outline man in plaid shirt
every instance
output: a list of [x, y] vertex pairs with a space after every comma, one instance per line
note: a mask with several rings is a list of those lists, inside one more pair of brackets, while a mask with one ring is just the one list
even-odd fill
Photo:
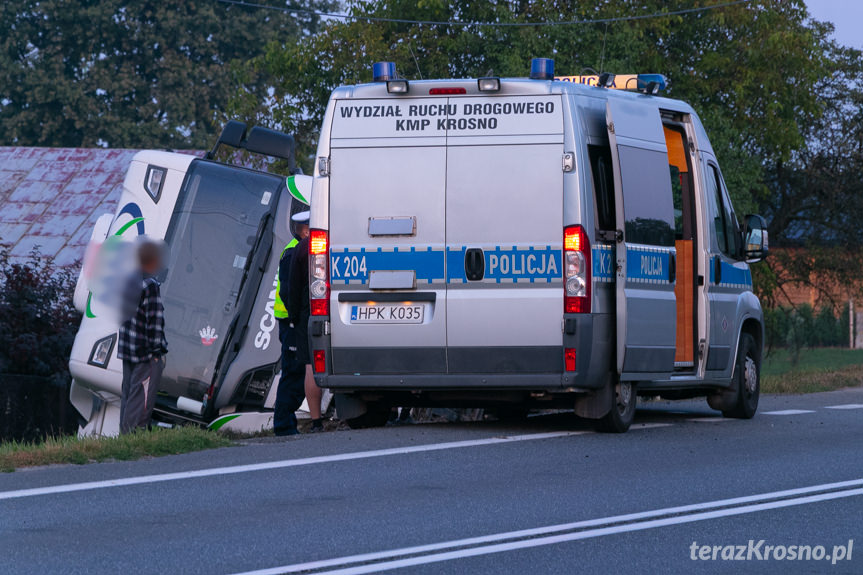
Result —
[[[123, 373], [120, 424], [120, 432], [124, 434], [149, 425], [155, 402], [164, 365], [164, 356], [167, 352], [167, 345], [164, 333], [164, 309], [161, 298], [159, 283], [154, 277], [161, 268], [161, 248], [153, 242], [146, 242], [139, 245], [138, 256], [143, 279], [136, 308], [132, 316], [122, 324], [119, 333], [118, 356], [123, 362]], [[142, 278], [138, 276], [135, 282], [140, 282]]]

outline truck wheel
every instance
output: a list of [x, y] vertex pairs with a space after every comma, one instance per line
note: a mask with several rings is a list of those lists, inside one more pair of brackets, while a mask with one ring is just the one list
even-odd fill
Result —
[[625, 433], [629, 428], [633, 422], [636, 409], [637, 397], [635, 386], [632, 382], [617, 382], [614, 388], [611, 410], [604, 416], [596, 421], [596, 427], [597, 431], [608, 433]]
[[749, 333], [741, 333], [737, 362], [734, 369], [732, 388], [736, 389], [737, 398], [730, 408], [722, 411], [724, 417], [744, 419], [750, 419], [756, 414], [760, 393], [760, 370], [761, 358], [754, 339]]
[[354, 418], [350, 418], [345, 420], [348, 426], [352, 429], [361, 429], [379, 427], [385, 426], [388, 420], [390, 411], [389, 407], [384, 407], [370, 403], [366, 412], [361, 415]]

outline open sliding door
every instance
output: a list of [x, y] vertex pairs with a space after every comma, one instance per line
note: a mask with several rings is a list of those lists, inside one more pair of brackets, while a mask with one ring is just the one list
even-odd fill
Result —
[[659, 110], [650, 108], [642, 102], [610, 99], [607, 104], [607, 124], [613, 163], [618, 234], [616, 291], [617, 313], [617, 367], [622, 380], [665, 379], [673, 373], [676, 347], [675, 246], [674, 210], [666, 143]]

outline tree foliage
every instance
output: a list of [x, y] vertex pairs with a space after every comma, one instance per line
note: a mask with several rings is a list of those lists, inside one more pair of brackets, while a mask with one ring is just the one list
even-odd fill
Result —
[[[328, 96], [336, 86], [371, 81], [371, 62], [382, 60], [395, 61], [401, 74], [409, 79], [483, 76], [525, 76], [532, 56], [554, 57], [558, 74], [578, 74], [584, 71], [660, 72], [672, 79], [668, 95], [691, 103], [705, 124], [739, 215], [762, 210], [768, 218], [772, 246], [800, 242], [820, 249], [829, 282], [863, 282], [863, 269], [837, 267], [857, 255], [863, 234], [857, 223], [863, 216], [861, 148], [863, 144], [863, 60], [859, 51], [838, 46], [829, 38], [833, 25], [812, 20], [802, 0], [759, 0], [697, 13], [600, 24], [516, 27], [467, 26], [330, 20], [318, 34], [299, 44], [274, 42], [238, 76], [244, 80], [228, 113], [289, 131], [297, 136], [306, 169], [310, 166]], [[349, 4], [352, 15], [453, 22], [530, 22], [582, 20], [669, 12], [694, 5], [690, 0], [601, 0], [573, 3], [560, 0], [493, 2], [426, 0], [362, 0]], [[768, 296], [782, 283], [809, 281], [812, 257], [789, 264], [787, 256], [782, 263], [759, 264], [755, 270], [759, 291]], [[259, 92], [261, 85], [271, 86], [267, 95]]]
[[[317, 29], [319, 18], [305, 14], [272, 11], [265, 14], [211, 0], [10, 0], [0, 3], [0, 117], [0, 142], [9, 145], [201, 148], [212, 144], [218, 114], [223, 112], [235, 84], [229, 64], [259, 57], [270, 40], [291, 43]], [[329, 8], [328, 2], [309, 0], [304, 5]]]

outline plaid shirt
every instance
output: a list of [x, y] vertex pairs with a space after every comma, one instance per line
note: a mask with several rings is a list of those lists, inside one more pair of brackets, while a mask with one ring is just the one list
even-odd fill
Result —
[[135, 363], [142, 363], [167, 353], [167, 344], [164, 333], [164, 310], [160, 293], [159, 282], [152, 278], [144, 279], [140, 300], [135, 314], [120, 327], [119, 334], [118, 359]]

